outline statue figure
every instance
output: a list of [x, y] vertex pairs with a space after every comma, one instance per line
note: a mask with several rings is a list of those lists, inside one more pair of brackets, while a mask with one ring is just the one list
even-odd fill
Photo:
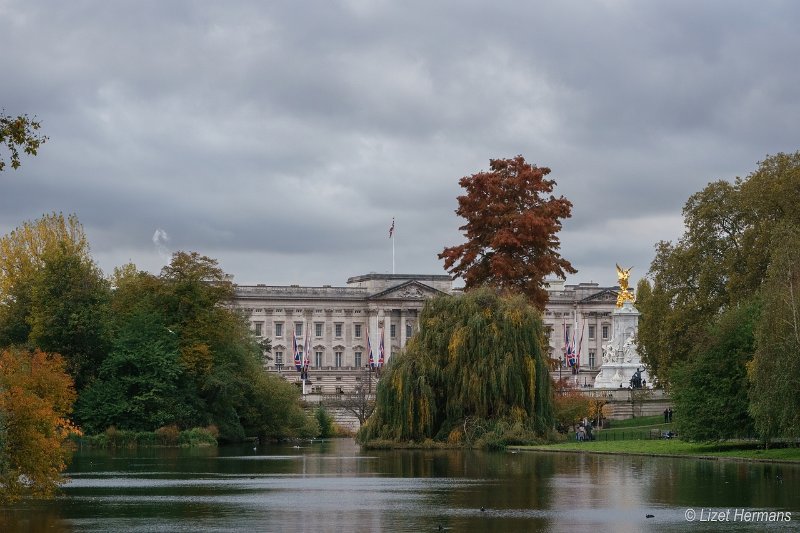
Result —
[[626, 269], [621, 268], [618, 264], [616, 264], [618, 280], [620, 289], [617, 300], [616, 305], [617, 308], [622, 307], [625, 301], [635, 302], [635, 299], [629, 288], [629, 274], [633, 267]]
[[630, 387], [633, 389], [642, 389], [642, 382], [641, 371], [637, 366], [637, 369], [633, 376], [630, 380]]
[[623, 355], [625, 363], [630, 363], [633, 359], [636, 354], [636, 345], [634, 335], [632, 332], [629, 337], [625, 341], [623, 345]]
[[604, 364], [611, 363], [613, 359], [613, 346], [610, 342], [602, 346], [603, 355], [602, 358]]

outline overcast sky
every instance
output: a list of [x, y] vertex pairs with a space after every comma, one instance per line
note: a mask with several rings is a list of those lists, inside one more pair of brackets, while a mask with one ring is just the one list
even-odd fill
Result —
[[157, 273], [174, 250], [192, 250], [216, 258], [237, 283], [343, 285], [349, 276], [392, 270], [391, 220], [396, 218], [396, 272], [442, 274], [441, 249], [463, 242], [455, 210], [461, 176], [488, 169], [489, 159], [522, 155], [530, 162], [551, 168], [557, 192], [573, 202], [573, 217], [563, 224], [561, 253], [580, 271], [567, 281], [616, 284], [614, 263], [633, 267], [632, 280], [647, 272], [657, 240], [675, 240], [682, 232], [681, 209], [687, 198], [710, 181], [748, 175], [766, 155], [800, 149], [800, 1], [664, 1], [431, 1], [329, 0], [300, 2], [100, 1], [40, 2], [0, 0], [0, 105], [7, 114], [35, 113], [49, 139], [36, 158], [26, 157], [20, 170], [0, 173], [0, 234], [52, 210], [77, 214], [90, 239], [93, 255], [106, 273], [129, 261]]

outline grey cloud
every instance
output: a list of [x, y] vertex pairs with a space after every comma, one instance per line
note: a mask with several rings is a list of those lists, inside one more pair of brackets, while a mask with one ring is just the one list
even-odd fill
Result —
[[629, 262], [645, 273], [656, 241], [680, 234], [680, 210], [687, 197], [711, 180], [748, 174], [766, 154], [797, 149], [800, 75], [793, 67], [800, 40], [795, 28], [800, 10], [793, 2], [738, 3], [538, 2], [455, 3], [337, 2], [146, 2], [123, 4], [86, 1], [68, 4], [7, 2], [0, 6], [0, 48], [14, 52], [0, 57], [0, 105], [8, 112], [37, 114], [50, 138], [37, 158], [24, 160], [23, 169], [0, 176], [0, 231], [5, 232], [23, 221], [53, 210], [77, 213], [92, 238], [93, 250], [105, 271], [131, 259], [145, 269], [160, 269], [160, 259], [151, 239], [157, 227], [169, 232], [172, 249], [192, 249], [215, 257], [238, 281], [342, 284], [348, 275], [391, 269], [388, 223], [397, 216], [398, 269], [441, 273], [437, 253], [461, 239], [455, 208], [459, 177], [488, 168], [488, 159], [524, 154], [530, 162], [551, 167], [561, 193], [574, 203], [573, 217], [564, 223], [561, 252], [580, 270], [574, 281], [614, 282], [613, 261]]

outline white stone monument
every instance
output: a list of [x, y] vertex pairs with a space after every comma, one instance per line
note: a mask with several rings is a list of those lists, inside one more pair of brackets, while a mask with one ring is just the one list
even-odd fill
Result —
[[594, 382], [594, 388], [629, 388], [633, 377], [638, 372], [639, 376], [646, 388], [652, 388], [652, 383], [648, 376], [637, 350], [636, 337], [638, 330], [638, 319], [640, 314], [633, 304], [634, 298], [628, 288], [628, 277], [631, 269], [622, 269], [617, 265], [618, 275], [621, 289], [617, 302], [617, 307], [612, 313], [612, 336], [609, 342], [603, 346], [602, 364]]

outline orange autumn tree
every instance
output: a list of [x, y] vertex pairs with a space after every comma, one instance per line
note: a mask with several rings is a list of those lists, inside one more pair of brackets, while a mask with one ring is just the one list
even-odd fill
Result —
[[445, 267], [450, 273], [463, 278], [467, 289], [483, 285], [489, 285], [525, 294], [531, 303], [542, 310], [548, 298], [543, 283], [546, 276], [553, 274], [562, 278], [577, 271], [558, 252], [560, 244], [557, 234], [562, 227], [561, 220], [571, 217], [572, 203], [562, 196], [556, 198], [551, 194], [557, 182], [545, 178], [550, 172], [550, 168], [533, 166], [520, 155], [514, 158], [490, 160], [490, 171], [463, 177], [459, 182], [468, 194], [457, 197], [459, 206], [456, 213], [468, 221], [460, 228], [466, 238], [466, 243], [444, 249], [439, 258], [445, 260]]
[[66, 372], [63, 358], [57, 354], [47, 354], [38, 350], [31, 352], [21, 349], [8, 349], [0, 353], [0, 501], [14, 501], [23, 496], [44, 497], [51, 496], [58, 485], [63, 481], [61, 475], [70, 456], [68, 437], [70, 433], [78, 431], [67, 418], [71, 411], [76, 397], [72, 380]]

